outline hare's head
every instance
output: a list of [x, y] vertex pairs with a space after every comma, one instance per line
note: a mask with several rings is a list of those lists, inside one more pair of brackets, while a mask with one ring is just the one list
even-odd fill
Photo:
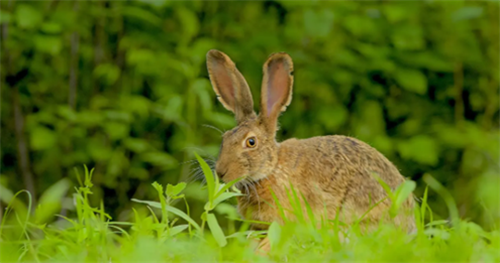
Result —
[[213, 88], [223, 106], [234, 113], [237, 122], [237, 126], [223, 135], [219, 156], [216, 165], [216, 172], [225, 182], [241, 177], [253, 181], [257, 181], [266, 177], [276, 165], [278, 154], [278, 145], [275, 138], [277, 127], [277, 120], [281, 112], [285, 110], [291, 101], [292, 95], [293, 73], [293, 64], [291, 58], [286, 53], [276, 53], [271, 55], [263, 66], [263, 78], [261, 92], [261, 110], [258, 117], [254, 110], [252, 95], [249, 87], [245, 79], [228, 56], [218, 50], [210, 50], [207, 54], [207, 67]]

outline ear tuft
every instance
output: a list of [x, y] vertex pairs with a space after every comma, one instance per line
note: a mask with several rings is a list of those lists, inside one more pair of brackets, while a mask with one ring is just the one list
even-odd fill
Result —
[[215, 49], [214, 49], [207, 51], [207, 60], [212, 59], [217, 60], [221, 62], [225, 62], [227, 59], [228, 58], [227, 55], [226, 55], [220, 51]]

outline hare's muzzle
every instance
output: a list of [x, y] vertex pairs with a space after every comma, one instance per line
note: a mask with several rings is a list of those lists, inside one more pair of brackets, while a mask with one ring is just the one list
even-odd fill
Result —
[[216, 172], [217, 176], [221, 179], [224, 177], [227, 172], [227, 168], [226, 170], [224, 170], [218, 167], [216, 167]]

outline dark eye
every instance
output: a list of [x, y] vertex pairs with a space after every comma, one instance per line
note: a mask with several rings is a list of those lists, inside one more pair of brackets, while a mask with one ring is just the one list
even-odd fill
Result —
[[247, 138], [246, 142], [246, 146], [250, 148], [252, 148], [256, 146], [256, 138], [254, 137], [249, 137], [251, 138]]

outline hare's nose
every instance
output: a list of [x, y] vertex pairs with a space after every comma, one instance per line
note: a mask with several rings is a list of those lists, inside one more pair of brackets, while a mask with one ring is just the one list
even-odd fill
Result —
[[219, 178], [222, 179], [225, 175], [227, 173], [227, 169], [225, 170], [223, 170], [219, 168], [220, 169], [216, 169], [216, 173]]

